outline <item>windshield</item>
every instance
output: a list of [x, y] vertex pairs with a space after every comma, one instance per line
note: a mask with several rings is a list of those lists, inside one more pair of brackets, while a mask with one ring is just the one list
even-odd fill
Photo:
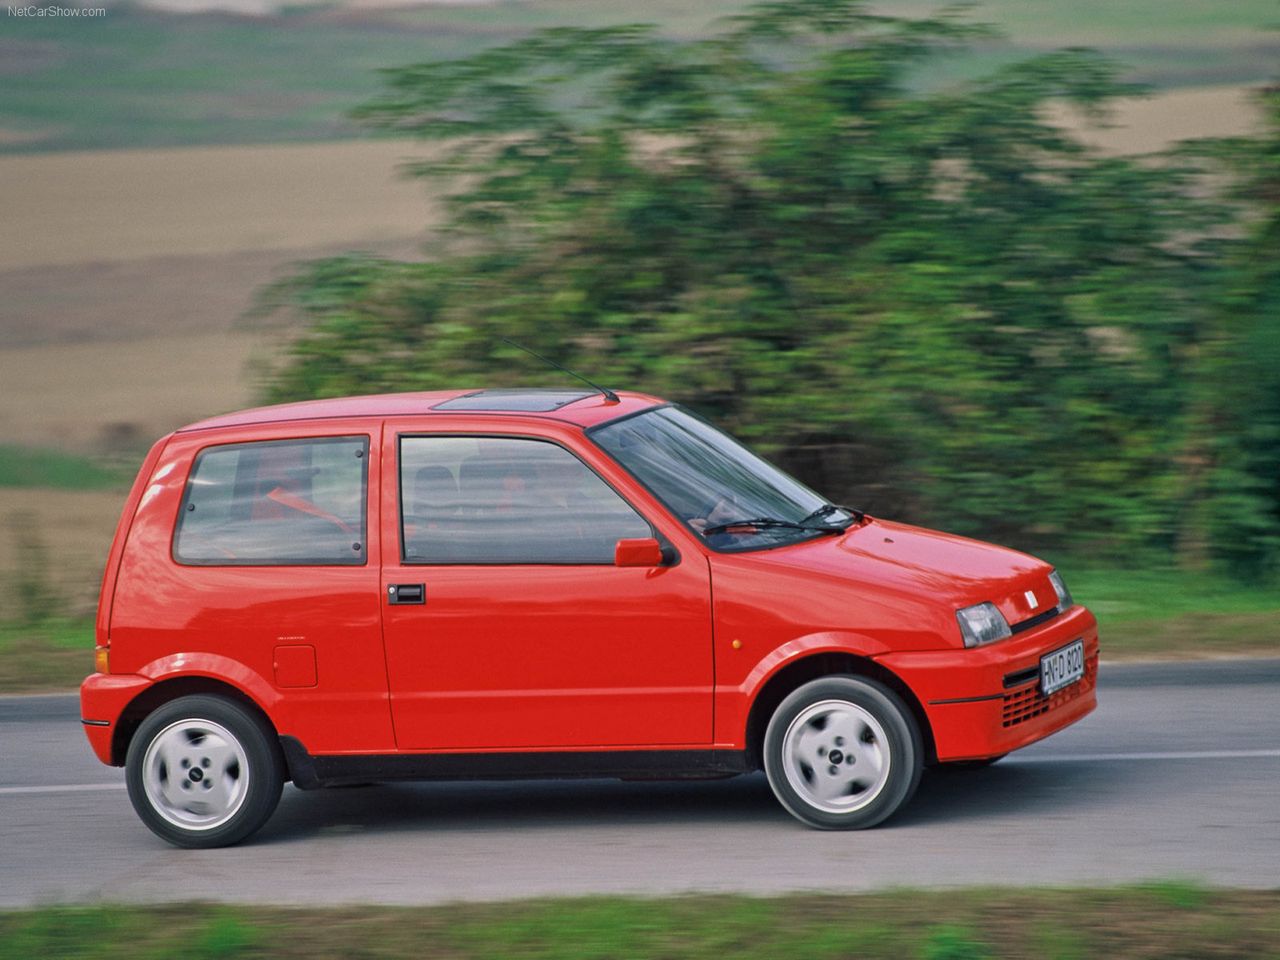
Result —
[[[591, 438], [654, 493], [676, 515], [718, 550], [742, 550], [773, 546], [815, 536], [851, 521], [849, 511], [828, 506], [824, 499], [708, 423], [677, 407], [662, 407], [590, 430]], [[774, 524], [733, 527], [734, 520], [774, 520]]]

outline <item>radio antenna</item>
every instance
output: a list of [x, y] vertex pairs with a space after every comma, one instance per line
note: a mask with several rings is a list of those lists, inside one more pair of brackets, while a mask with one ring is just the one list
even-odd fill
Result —
[[585, 377], [538, 353], [506, 337], [499, 337], [501, 341], [508, 344], [581, 381], [590, 386], [604, 397], [607, 402], [614, 403], [620, 402], [619, 397], [611, 390], [595, 383]]

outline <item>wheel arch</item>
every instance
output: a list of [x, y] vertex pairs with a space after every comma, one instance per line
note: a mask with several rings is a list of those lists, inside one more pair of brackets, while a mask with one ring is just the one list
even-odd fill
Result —
[[111, 748], [111, 765], [123, 766], [133, 737], [141, 724], [155, 710], [180, 697], [199, 694], [220, 696], [242, 706], [263, 723], [273, 739], [277, 737], [276, 727], [264, 708], [244, 691], [225, 681], [204, 675], [183, 675], [165, 679], [149, 686], [130, 701], [120, 714], [113, 732]]
[[757, 769], [763, 769], [763, 747], [765, 731], [776, 708], [790, 693], [809, 681], [832, 675], [853, 675], [877, 681], [897, 694], [908, 708], [919, 730], [924, 746], [924, 763], [936, 763], [936, 747], [928, 716], [921, 702], [901, 678], [869, 657], [842, 651], [823, 651], [799, 657], [777, 670], [760, 688], [753, 699], [748, 713], [745, 737], [748, 764]]

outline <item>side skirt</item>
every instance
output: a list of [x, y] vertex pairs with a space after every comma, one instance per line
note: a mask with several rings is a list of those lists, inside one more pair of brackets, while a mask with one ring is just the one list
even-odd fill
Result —
[[311, 755], [296, 737], [279, 737], [291, 781], [300, 789], [384, 781], [445, 780], [567, 779], [592, 778], [651, 780], [709, 779], [730, 777], [749, 772], [746, 752], [729, 750], [675, 750], [475, 753], [363, 755]]

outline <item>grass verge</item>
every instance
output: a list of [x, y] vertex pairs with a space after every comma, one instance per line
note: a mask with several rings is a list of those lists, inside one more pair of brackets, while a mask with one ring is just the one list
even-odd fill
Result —
[[1275, 956], [1280, 949], [1280, 891], [1255, 892], [1212, 890], [1179, 881], [1112, 889], [1036, 890], [972, 889], [942, 892], [898, 891], [857, 896], [796, 895], [768, 900], [729, 895], [657, 899], [605, 898], [530, 901], [423, 908], [356, 907], [306, 910], [201, 905], [58, 907], [0, 913], [0, 960], [35, 957], [92, 960], [183, 957], [192, 960], [220, 958], [382, 958], [614, 960], [729, 958], [879, 958], [937, 960], [977, 958], [1157, 958]]
[[1280, 585], [1248, 585], [1221, 578], [1170, 570], [1139, 570], [1073, 569], [1064, 563], [1062, 570], [1075, 599], [1087, 605], [1098, 618], [1104, 659], [1196, 659], [1223, 656], [1280, 656]]
[[25, 447], [9, 444], [0, 444], [0, 487], [35, 487], [69, 490], [127, 489], [135, 470], [105, 465], [88, 458], [55, 450]]
[[94, 625], [92, 619], [52, 620], [32, 625], [8, 623], [0, 625], [0, 693], [21, 693], [74, 690], [93, 669]]

